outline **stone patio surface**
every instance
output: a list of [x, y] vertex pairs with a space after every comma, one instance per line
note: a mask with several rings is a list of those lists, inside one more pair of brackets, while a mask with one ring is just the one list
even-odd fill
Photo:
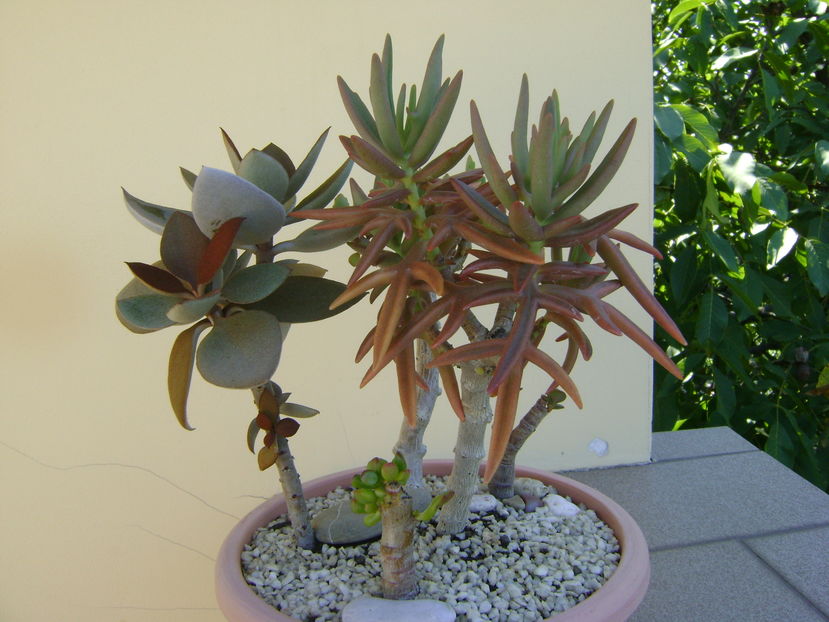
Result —
[[724, 427], [653, 434], [652, 464], [565, 473], [612, 497], [637, 520], [650, 546], [652, 566], [651, 584], [647, 597], [629, 621], [634, 622], [829, 622], [829, 496], [730, 430]]

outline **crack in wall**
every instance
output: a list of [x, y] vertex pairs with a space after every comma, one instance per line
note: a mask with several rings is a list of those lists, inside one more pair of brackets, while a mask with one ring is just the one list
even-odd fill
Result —
[[61, 471], [69, 471], [88, 468], [111, 467], [116, 467], [131, 470], [137, 470], [146, 473], [167, 484], [173, 488], [193, 498], [207, 507], [236, 521], [241, 520], [239, 517], [211, 504], [204, 499], [182, 487], [171, 480], [143, 466], [111, 462], [105, 463], [95, 463], [61, 466], [47, 463], [24, 452], [0, 440], [0, 444], [10, 450], [20, 455], [34, 463], [46, 468]]
[[167, 542], [195, 553], [213, 562], [217, 561], [214, 558], [199, 550], [191, 547], [180, 542], [171, 539], [150, 530], [140, 525], [134, 524], [130, 526], [141, 530], [150, 535]]

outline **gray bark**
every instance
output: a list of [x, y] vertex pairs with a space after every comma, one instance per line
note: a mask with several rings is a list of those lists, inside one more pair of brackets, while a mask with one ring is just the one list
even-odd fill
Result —
[[493, 417], [489, 398], [486, 389], [491, 379], [493, 371], [492, 367], [477, 367], [471, 363], [462, 365], [460, 385], [466, 419], [459, 424], [454, 463], [448, 482], [448, 489], [455, 494], [442, 508], [437, 526], [439, 533], [456, 533], [462, 530], [467, 523], [471, 498], [479, 489], [479, 466], [485, 455], [484, 439], [486, 430]]
[[430, 504], [431, 494], [424, 481], [422, 464], [427, 448], [423, 443], [423, 437], [430, 420], [437, 397], [440, 393], [439, 380], [439, 374], [437, 369], [427, 369], [426, 366], [432, 357], [430, 347], [422, 340], [418, 339], [416, 343], [416, 370], [424, 378], [429, 388], [428, 392], [417, 388], [416, 426], [410, 427], [405, 420], [402, 422], [399, 437], [393, 451], [402, 455], [406, 462], [410, 475], [404, 490], [412, 497], [413, 507], [420, 512]]

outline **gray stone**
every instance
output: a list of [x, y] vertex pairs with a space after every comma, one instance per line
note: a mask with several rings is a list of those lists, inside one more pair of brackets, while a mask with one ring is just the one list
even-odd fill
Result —
[[566, 499], [558, 495], [549, 495], [543, 499], [543, 500], [552, 513], [557, 516], [566, 517], [573, 517], [581, 511], [579, 507]]
[[312, 525], [316, 537], [321, 543], [338, 545], [349, 544], [374, 540], [380, 537], [382, 530], [382, 526], [380, 522], [370, 527], [366, 526], [363, 521], [363, 515], [353, 513], [350, 506], [350, 500], [346, 500], [320, 512], [313, 518]]
[[514, 482], [514, 489], [517, 495], [531, 495], [543, 498], [545, 496], [550, 492], [549, 487], [542, 482], [533, 478], [523, 477], [517, 477]]
[[454, 622], [456, 615], [453, 609], [445, 603], [439, 601], [422, 599], [405, 601], [390, 600], [368, 597], [361, 597], [350, 602], [342, 609], [342, 622], [426, 622]]
[[525, 509], [525, 502], [521, 495], [515, 495], [511, 497], [503, 500], [503, 504], [507, 506], [512, 507], [520, 511]]

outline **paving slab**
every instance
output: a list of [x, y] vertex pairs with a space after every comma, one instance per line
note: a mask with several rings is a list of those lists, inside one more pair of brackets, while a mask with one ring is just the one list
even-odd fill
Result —
[[728, 427], [714, 427], [679, 431], [675, 432], [663, 432], [652, 434], [652, 461], [656, 462], [666, 460], [692, 458], [751, 451], [759, 451], [756, 447]]
[[652, 554], [652, 577], [648, 595], [628, 622], [826, 622], [827, 618], [770, 569], [745, 546], [734, 540], [719, 543], [667, 550]]
[[806, 598], [822, 611], [825, 615], [829, 616], [829, 526], [821, 528], [805, 530], [789, 533], [750, 539], [745, 541], [747, 545]]
[[743, 453], [582, 472], [571, 472], [566, 474], [591, 486], [608, 495], [625, 508], [640, 525], [652, 549], [671, 548], [738, 537], [750, 537], [782, 531], [826, 525], [829, 521], [829, 496], [763, 452], [753, 451]]

